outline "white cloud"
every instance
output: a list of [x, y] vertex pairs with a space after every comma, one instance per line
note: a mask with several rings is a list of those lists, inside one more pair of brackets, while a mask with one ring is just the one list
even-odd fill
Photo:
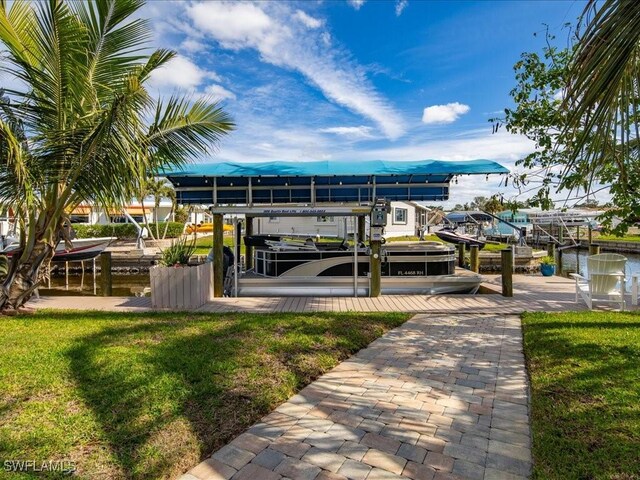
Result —
[[179, 48], [182, 50], [185, 50], [189, 52], [198, 52], [202, 51], [206, 49], [206, 45], [201, 42], [191, 38], [187, 38], [181, 43]]
[[356, 10], [358, 10], [362, 7], [366, 0], [347, 0], [347, 3]]
[[364, 126], [352, 127], [344, 127], [332, 127], [321, 129], [320, 132], [325, 133], [330, 133], [334, 134], [348, 138], [355, 139], [366, 139], [373, 138], [373, 135], [371, 133], [371, 127]]
[[187, 58], [181, 56], [177, 56], [162, 67], [153, 72], [149, 83], [154, 87], [161, 89], [172, 88], [177, 88], [187, 90], [194, 90], [208, 79], [216, 81], [220, 81], [220, 77], [215, 72], [203, 70]]
[[328, 32], [326, 31], [321, 33], [321, 39], [325, 46], [328, 47], [331, 45], [331, 34]]
[[296, 19], [305, 25], [307, 28], [314, 29], [321, 27], [323, 23], [322, 21], [311, 16], [301, 10], [297, 10], [293, 16]]
[[270, 64], [299, 72], [322, 91], [326, 98], [374, 121], [389, 139], [396, 139], [405, 133], [404, 120], [381, 94], [377, 92], [367, 77], [365, 70], [352, 59], [348, 53], [337, 49], [329, 49], [327, 32], [319, 28], [310, 30], [301, 24], [289, 22], [293, 14], [286, 3], [276, 2], [257, 4], [218, 2], [205, 2], [188, 5], [187, 12], [196, 28], [218, 41], [222, 47], [234, 50], [249, 48], [259, 52], [263, 61]]
[[187, 7], [187, 13], [197, 28], [213, 35], [224, 47], [232, 49], [240, 49], [248, 46], [257, 47], [261, 44], [266, 45], [262, 48], [268, 49], [274, 45], [285, 32], [275, 24], [267, 14], [255, 4], [245, 3], [215, 2], [194, 3]]
[[210, 84], [205, 89], [205, 93], [212, 96], [217, 100], [222, 100], [227, 99], [236, 100], [236, 95], [222, 86], [217, 84]]
[[451, 160], [466, 160], [482, 158], [504, 162], [506, 166], [513, 165], [515, 161], [532, 152], [536, 145], [524, 136], [512, 134], [505, 131], [493, 134], [487, 128], [481, 132], [457, 137], [449, 137], [412, 144], [363, 150], [357, 153], [358, 158], [371, 159], [412, 160], [430, 159]]
[[397, 0], [395, 8], [395, 15], [399, 17], [407, 6], [408, 6], [408, 0]]
[[470, 110], [470, 106], [457, 102], [444, 105], [434, 105], [425, 108], [423, 113], [422, 122], [426, 124], [438, 124], [451, 123], [458, 119], [461, 115], [465, 114]]

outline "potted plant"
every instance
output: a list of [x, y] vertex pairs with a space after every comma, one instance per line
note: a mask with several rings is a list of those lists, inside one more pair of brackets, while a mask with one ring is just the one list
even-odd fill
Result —
[[546, 256], [540, 259], [540, 270], [543, 276], [553, 276], [555, 273], [555, 267], [556, 263], [554, 258], [550, 256]]
[[193, 254], [196, 248], [195, 241], [195, 235], [192, 241], [190, 243], [186, 237], [181, 237], [172, 241], [169, 247], [161, 251], [161, 256], [160, 261], [161, 265], [171, 267], [188, 266], [189, 259]]
[[189, 266], [189, 260], [196, 248], [195, 235], [192, 241], [185, 236], [174, 240], [168, 248], [162, 250], [159, 265], [150, 268], [151, 294], [152, 308], [193, 309], [198, 308], [212, 298], [213, 280], [211, 264], [202, 264], [193, 266]]

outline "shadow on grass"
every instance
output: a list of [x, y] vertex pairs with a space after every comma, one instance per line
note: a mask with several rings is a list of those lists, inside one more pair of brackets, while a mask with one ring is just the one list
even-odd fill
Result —
[[67, 353], [79, 392], [100, 423], [103, 437], [126, 476], [130, 478], [158, 478], [175, 476], [196, 463], [204, 455], [217, 449], [295, 392], [341, 360], [365, 346], [387, 329], [401, 324], [407, 317], [390, 318], [325, 314], [305, 317], [298, 315], [240, 315], [212, 316], [196, 315], [179, 320], [163, 315], [144, 315], [126, 325], [108, 324], [97, 333], [81, 338]]
[[629, 322], [608, 320], [600, 321], [587, 320], [563, 322], [559, 320], [525, 322], [525, 348], [532, 389], [532, 425], [535, 466], [534, 478], [567, 479], [589, 479], [593, 478], [636, 479], [640, 471], [640, 407], [640, 319], [631, 317]]

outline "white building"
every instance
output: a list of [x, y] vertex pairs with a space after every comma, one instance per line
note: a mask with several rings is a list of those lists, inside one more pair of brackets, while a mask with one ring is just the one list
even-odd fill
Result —
[[153, 196], [144, 200], [144, 209], [140, 201], [133, 201], [122, 210], [107, 211], [99, 207], [85, 204], [77, 207], [71, 212], [70, 217], [72, 223], [82, 223], [94, 225], [98, 224], [121, 223], [129, 223], [124, 211], [129, 215], [137, 222], [143, 223], [145, 215], [149, 222], [153, 222], [155, 212], [159, 221], [164, 221], [171, 220], [172, 204], [169, 199], [162, 199], [156, 213], [155, 203]]
[[[318, 217], [263, 217], [254, 219], [254, 228], [256, 233], [267, 234], [288, 234], [345, 238], [345, 228], [347, 234], [352, 234], [357, 227], [353, 218], [328, 216], [320, 216]], [[418, 235], [421, 227], [427, 223], [427, 214], [429, 210], [424, 206], [411, 202], [391, 202], [391, 209], [385, 229], [385, 237], [413, 236]]]

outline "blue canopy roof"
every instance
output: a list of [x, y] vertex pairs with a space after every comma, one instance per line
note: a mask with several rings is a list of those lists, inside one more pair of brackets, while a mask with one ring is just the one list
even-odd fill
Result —
[[429, 160], [413, 161], [393, 161], [377, 160], [343, 161], [333, 160], [300, 162], [286, 161], [280, 161], [244, 163], [223, 162], [191, 165], [188, 169], [166, 173], [167, 177], [188, 176], [290, 176], [322, 176], [343, 175], [347, 176], [378, 175], [409, 175], [413, 174], [444, 175], [487, 174], [498, 174], [509, 173], [508, 169], [493, 161], [481, 159], [480, 160], [458, 161]]
[[457, 175], [508, 174], [508, 169], [491, 160], [451, 161], [433, 160], [411, 161], [393, 161], [369, 160], [364, 161], [332, 161], [237, 163], [225, 162], [193, 165], [181, 171], [168, 172], [164, 174], [175, 186], [179, 203], [242, 205], [302, 203], [306, 204], [348, 202], [363, 204], [374, 202], [378, 198], [403, 201], [435, 201], [448, 199], [450, 180]]

